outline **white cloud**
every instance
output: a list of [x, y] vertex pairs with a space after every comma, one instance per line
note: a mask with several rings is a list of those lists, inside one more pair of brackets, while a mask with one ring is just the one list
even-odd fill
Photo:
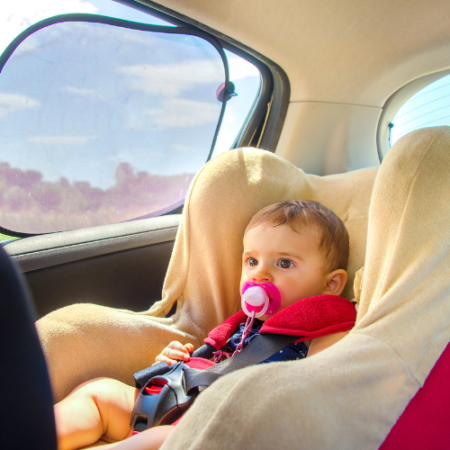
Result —
[[223, 118], [223, 123], [229, 123], [231, 124], [237, 120], [236, 117], [230, 110], [231, 109], [229, 105], [227, 105], [226, 111]]
[[[116, 69], [116, 71], [130, 77], [129, 82], [130, 86], [135, 89], [144, 91], [151, 94], [159, 94], [174, 97], [178, 96], [183, 91], [188, 91], [199, 85], [206, 84], [214, 80], [218, 83], [222, 82], [225, 78], [224, 71], [221, 64], [216, 61], [202, 60], [198, 61], [190, 61], [159, 65], [146, 64], [129, 66], [122, 66]], [[235, 57], [229, 58], [230, 76], [230, 80], [234, 81], [248, 77], [259, 77], [260, 75], [257, 68], [243, 59]]]
[[218, 84], [224, 80], [224, 71], [220, 63], [204, 60], [202, 61], [193, 61], [159, 65], [146, 64], [130, 66], [123, 66], [116, 69], [116, 71], [129, 76], [129, 83], [132, 88], [144, 91], [151, 94], [158, 94], [172, 97], [176, 97], [183, 91], [189, 91], [196, 86], [217, 81]]
[[160, 130], [166, 128], [183, 127], [196, 126], [211, 122], [217, 122], [220, 110], [219, 104], [214, 104], [190, 100], [178, 99], [173, 98], [166, 101], [164, 108], [153, 109], [145, 110], [144, 113], [154, 118], [151, 127]]
[[33, 24], [44, 19], [55, 15], [75, 12], [80, 13], [97, 13], [98, 9], [88, 1], [80, 0], [16, 0], [3, 3], [1, 8], [0, 39], [0, 53], [2, 53], [12, 40], [21, 32]]
[[75, 95], [86, 96], [92, 97], [93, 96], [97, 96], [96, 90], [92, 89], [88, 89], [78, 88], [74, 86], [66, 86], [59, 89], [62, 91], [71, 93]]
[[244, 78], [249, 77], [259, 77], [260, 74], [257, 68], [250, 63], [243, 59], [238, 57], [230, 57], [228, 60], [230, 72], [230, 80], [233, 81]]
[[4, 106], [13, 110], [28, 108], [40, 106], [40, 102], [37, 101], [27, 96], [18, 94], [14, 94], [0, 93], [0, 105]]
[[38, 144], [51, 145], [84, 145], [91, 140], [95, 139], [95, 137], [87, 136], [35, 136], [27, 138], [27, 141]]
[[111, 155], [111, 154], [108, 156], [107, 161], [119, 164], [123, 162], [128, 162], [132, 160], [133, 159], [133, 155], [128, 152], [122, 150], [119, 154], [115, 154]]
[[179, 144], [175, 144], [171, 145], [171, 148], [176, 151], [181, 152], [188, 152], [192, 150], [192, 147], [187, 146]]
[[11, 112], [29, 108], [34, 108], [40, 106], [40, 102], [29, 97], [24, 95], [14, 94], [0, 93], [0, 119], [4, 118], [7, 114]]

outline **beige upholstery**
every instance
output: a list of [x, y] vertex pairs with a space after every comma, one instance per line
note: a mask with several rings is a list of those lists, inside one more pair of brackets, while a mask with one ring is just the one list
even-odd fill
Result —
[[[37, 325], [50, 370], [56, 400], [60, 400], [82, 381], [99, 376], [109, 376], [132, 384], [132, 373], [153, 363], [155, 357], [167, 343], [174, 339], [191, 342], [198, 347], [207, 333], [239, 308], [239, 283], [243, 230], [253, 214], [266, 205], [287, 199], [299, 198], [319, 201], [331, 208], [345, 221], [350, 234], [351, 255], [349, 271], [351, 279], [343, 295], [352, 299], [351, 278], [363, 264], [366, 241], [368, 206], [377, 169], [368, 169], [326, 177], [310, 176], [272, 153], [249, 149], [226, 152], [203, 167], [194, 181], [190, 191], [164, 286], [163, 299], [147, 312], [140, 314], [88, 304], [74, 305], [54, 312], [38, 321]], [[179, 308], [172, 318], [163, 318], [177, 300]]]
[[[346, 338], [316, 356], [298, 362], [272, 363], [245, 369], [221, 379], [203, 393], [162, 448], [171, 450], [240, 448], [251, 449], [378, 449], [410, 400], [421, 386], [450, 339], [450, 128], [442, 127], [417, 131], [401, 139], [387, 156], [377, 175], [370, 207], [367, 248], [360, 306], [356, 325]], [[272, 383], [277, 383], [276, 396], [271, 391]]]

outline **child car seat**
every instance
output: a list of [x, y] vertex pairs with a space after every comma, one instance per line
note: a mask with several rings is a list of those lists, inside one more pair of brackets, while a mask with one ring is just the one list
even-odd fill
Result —
[[[367, 217], [371, 194], [377, 168], [364, 169], [348, 173], [323, 177], [307, 174], [286, 160], [268, 152], [251, 149], [241, 149], [224, 153], [205, 165], [195, 178], [189, 191], [164, 285], [163, 300], [153, 305], [150, 310], [142, 313], [107, 308], [92, 304], [77, 304], [55, 311], [38, 321], [37, 326], [50, 372], [56, 401], [60, 400], [79, 384], [91, 378], [105, 375], [133, 385], [132, 374], [153, 363], [155, 358], [170, 341], [192, 342], [198, 348], [210, 330], [214, 328], [240, 309], [239, 283], [241, 267], [243, 232], [252, 215], [265, 206], [282, 200], [300, 198], [319, 201], [333, 209], [344, 222], [350, 235], [349, 281], [342, 295], [350, 301], [353, 297], [352, 285], [354, 274], [364, 263], [367, 231]], [[171, 317], [166, 317], [176, 302], [177, 310]], [[136, 335], [142, 343], [136, 346]]]

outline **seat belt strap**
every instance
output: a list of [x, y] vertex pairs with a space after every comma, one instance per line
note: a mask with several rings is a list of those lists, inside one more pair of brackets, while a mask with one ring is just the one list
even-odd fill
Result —
[[300, 338], [300, 336], [284, 335], [268, 333], [258, 335], [239, 353], [220, 363], [205, 370], [192, 369], [187, 367], [184, 369], [186, 384], [186, 389], [188, 393], [193, 389], [208, 386], [218, 378], [239, 369], [258, 364], [264, 361]]

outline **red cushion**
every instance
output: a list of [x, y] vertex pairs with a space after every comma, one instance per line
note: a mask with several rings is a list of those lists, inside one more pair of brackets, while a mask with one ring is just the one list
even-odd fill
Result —
[[189, 367], [194, 369], [205, 370], [217, 364], [215, 362], [199, 357], [191, 357], [189, 362], [186, 362], [185, 365]]
[[265, 321], [259, 333], [270, 333], [303, 336], [303, 340], [307, 340], [343, 331], [347, 331], [354, 327], [356, 318], [356, 310], [353, 304], [349, 301], [339, 296], [323, 294], [302, 299], [287, 307]]
[[449, 424], [450, 412], [450, 344], [449, 344], [431, 371], [424, 384], [407, 406], [405, 410], [396, 423], [380, 448], [382, 450], [399, 450], [406, 449], [411, 450], [434, 449], [450, 449], [450, 428]]
[[[268, 319], [261, 328], [260, 333], [269, 333], [302, 336], [303, 341], [339, 332], [349, 330], [354, 327], [356, 316], [356, 310], [353, 304], [344, 298], [333, 295], [320, 295], [302, 299], [283, 309]], [[226, 343], [242, 322], [246, 321], [247, 315], [241, 310], [210, 332], [204, 342], [213, 346], [218, 350], [224, 347]]]
[[213, 329], [208, 335], [208, 336], [204, 341], [205, 343], [214, 346], [218, 350], [224, 347], [228, 340], [234, 332], [239, 326], [239, 324], [246, 321], [247, 317], [244, 311], [241, 310], [226, 320], [221, 324]]

